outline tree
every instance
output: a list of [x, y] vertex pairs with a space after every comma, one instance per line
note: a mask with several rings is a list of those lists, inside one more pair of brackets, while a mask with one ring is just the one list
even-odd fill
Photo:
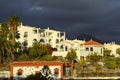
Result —
[[75, 50], [71, 48], [71, 49], [67, 54], [66, 59], [70, 62], [71, 62], [77, 58], [76, 51]]
[[14, 53], [15, 53], [18, 46], [17, 47], [16, 42], [17, 44], [16, 39], [20, 38], [19, 34], [20, 35], [17, 30], [17, 27], [21, 25], [21, 21], [20, 21], [19, 17], [15, 16], [10, 16], [6, 22], [7, 26], [9, 30], [9, 35], [7, 37], [10, 42], [11, 40], [11, 47], [9, 51], [11, 54], [12, 60], [14, 60]]
[[105, 63], [107, 68], [110, 69], [115, 69], [116, 67], [117, 66], [115, 57], [109, 57], [105, 59]]
[[19, 17], [15, 16], [10, 16], [7, 21], [7, 26], [9, 27], [10, 31], [9, 38], [14, 46], [15, 43], [15, 40], [17, 32], [17, 27], [21, 25], [21, 21], [20, 21]]
[[50, 54], [51, 55], [52, 55], [53, 49], [51, 46], [52, 45], [47, 44], [46, 46], [48, 51]]
[[78, 62], [78, 68], [80, 69], [81, 73], [84, 72], [84, 68], [86, 65], [86, 61], [82, 59], [81, 58]]
[[9, 45], [11, 44], [9, 40], [7, 40], [7, 37], [9, 33], [9, 30], [6, 23], [2, 23], [0, 27], [0, 62], [3, 63], [4, 61], [5, 55], [9, 56], [10, 53], [9, 52], [11, 46]]
[[[46, 55], [50, 55], [46, 46], [47, 45], [42, 44], [38, 42], [36, 42], [36, 44], [35, 42], [31, 48], [29, 48], [29, 56], [33, 59], [41, 59], [46, 56]], [[48, 56], [48, 57], [49, 57], [50, 56]]]
[[49, 54], [44, 55], [41, 59], [41, 60], [48, 61], [52, 61], [54, 58]]
[[116, 52], [120, 57], [120, 48], [117, 48]]
[[26, 54], [22, 54], [18, 56], [17, 59], [19, 61], [28, 61], [29, 60], [29, 56]]
[[104, 51], [103, 54], [104, 58], [109, 57], [111, 52], [111, 50], [109, 50], [105, 48], [104, 47]]
[[120, 68], [120, 57], [117, 57], [116, 60], [117, 68]]
[[93, 54], [89, 55], [91, 61], [92, 61], [94, 66], [96, 66], [97, 62], [100, 61], [100, 60], [102, 56], [100, 55], [97, 54], [99, 53], [91, 53]]

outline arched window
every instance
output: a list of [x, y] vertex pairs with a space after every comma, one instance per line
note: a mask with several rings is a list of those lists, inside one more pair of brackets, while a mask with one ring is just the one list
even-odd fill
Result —
[[18, 69], [17, 73], [18, 75], [22, 75], [23, 74], [23, 70], [21, 68], [19, 69]]
[[60, 47], [62, 50], [64, 48], [62, 44]]
[[33, 29], [35, 35], [37, 33], [37, 29]]
[[60, 42], [63, 42], [63, 39], [61, 39]]
[[28, 41], [26, 39], [23, 43], [24, 46], [27, 46], [28, 45]]
[[33, 43], [37, 42], [37, 39], [33, 39]]
[[59, 42], [59, 40], [57, 38], [56, 41], [57, 45]]
[[54, 74], [59, 74], [59, 69], [57, 68], [54, 69]]
[[44, 43], [45, 42], [44, 39], [40, 39], [40, 43]]

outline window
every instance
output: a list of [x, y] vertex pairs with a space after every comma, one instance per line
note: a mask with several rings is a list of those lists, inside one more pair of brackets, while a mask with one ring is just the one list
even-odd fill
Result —
[[23, 43], [24, 46], [27, 46], [28, 45], [28, 41], [26, 39]]
[[57, 33], [57, 37], [59, 37], [59, 33]]
[[23, 74], [23, 70], [22, 69], [18, 69], [17, 73], [18, 75], [22, 75]]
[[57, 38], [56, 41], [57, 45], [59, 42], [59, 40]]
[[89, 51], [89, 48], [87, 46], [86, 51]]
[[59, 69], [57, 68], [54, 69], [54, 74], [59, 74]]
[[37, 39], [33, 39], [33, 43], [36, 43], [37, 41]]
[[60, 42], [63, 42], [63, 39], [61, 39]]
[[93, 51], [93, 47], [92, 48], [91, 46], [90, 51]]
[[68, 51], [68, 47], [66, 45], [65, 50], [66, 51]]
[[64, 36], [64, 33], [62, 31], [60, 34], [60, 37]]
[[40, 42], [43, 43], [45, 42], [44, 39], [40, 39]]
[[32, 30], [34, 31], [34, 35], [35, 34], [37, 33], [37, 29]]
[[28, 32], [24, 32], [24, 37], [28, 37]]
[[63, 49], [63, 45], [62, 44], [60, 48]]

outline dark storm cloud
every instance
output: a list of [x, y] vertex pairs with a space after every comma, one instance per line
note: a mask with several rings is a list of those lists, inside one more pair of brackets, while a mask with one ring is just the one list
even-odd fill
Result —
[[1, 9], [0, 16], [0, 20], [1, 22], [5, 20], [10, 16], [12, 15], [16, 15], [20, 17], [23, 23], [27, 25], [36, 26], [43, 28], [46, 28], [46, 26], [50, 26], [51, 28], [63, 31], [65, 31], [68, 38], [74, 38], [80, 34], [85, 33], [91, 34], [96, 36], [101, 39], [112, 41], [116, 41], [120, 43], [119, 39], [120, 39], [119, 35], [120, 31], [119, 29], [120, 23], [120, 0], [49, 0], [51, 1], [45, 0], [19, 0], [21, 1], [15, 0], [1, 0], [0, 3], [0, 11]]

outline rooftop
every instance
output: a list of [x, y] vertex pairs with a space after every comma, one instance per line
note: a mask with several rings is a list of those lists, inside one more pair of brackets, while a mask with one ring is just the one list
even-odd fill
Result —
[[97, 45], [102, 46], [103, 44], [92, 40], [92, 39], [84, 43], [84, 45]]

